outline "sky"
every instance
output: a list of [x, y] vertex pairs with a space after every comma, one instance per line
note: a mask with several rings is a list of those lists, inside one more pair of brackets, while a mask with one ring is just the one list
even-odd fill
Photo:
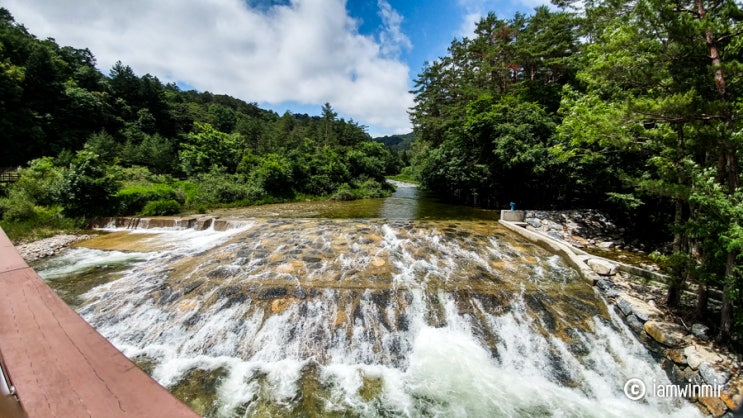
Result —
[[107, 74], [117, 60], [128, 65], [140, 76], [149, 73], [165, 83], [174, 82], [183, 88], [230, 95], [282, 114], [286, 111], [319, 115], [323, 104], [328, 101], [340, 117], [365, 125], [372, 136], [403, 134], [412, 130], [407, 111], [413, 104], [412, 87], [425, 62], [444, 56], [451, 40], [472, 34], [475, 22], [490, 11], [502, 18], [510, 18], [517, 11], [529, 14], [540, 4], [549, 4], [549, 0], [136, 0], [0, 0], [0, 6], [9, 10], [15, 19], [40, 39], [53, 38], [61, 45], [90, 49], [96, 58], [98, 69]]

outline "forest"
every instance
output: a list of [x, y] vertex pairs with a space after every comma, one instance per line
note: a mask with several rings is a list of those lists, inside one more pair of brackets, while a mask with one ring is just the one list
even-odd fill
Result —
[[[401, 172], [440, 197], [456, 203], [504, 209], [513, 201], [521, 208], [597, 208], [608, 212], [642, 240], [668, 244], [654, 256], [672, 272], [665, 305], [680, 311], [684, 289], [695, 291], [694, 310], [683, 314], [714, 324], [721, 342], [740, 342], [743, 335], [743, 194], [741, 183], [743, 40], [743, 10], [734, 0], [553, 0], [554, 5], [504, 19], [491, 13], [478, 22], [473, 36], [453, 40], [446, 55], [424, 65], [413, 86], [414, 105], [409, 111], [415, 134], [373, 141], [359, 122], [341, 120], [327, 102], [320, 116], [274, 113], [229, 96], [182, 90], [149, 74], [139, 76], [124, 63], [117, 63], [106, 76], [96, 69], [93, 53], [35, 38], [4, 9], [0, 9], [0, 130], [4, 147], [0, 167], [21, 166], [21, 178], [0, 197], [0, 225], [10, 234], [29, 225], [63, 226], [91, 216], [121, 214], [157, 215], [186, 211], [201, 212], [213, 206], [242, 205], [320, 197], [342, 199], [382, 196], [390, 192], [384, 177]], [[710, 306], [711, 293], [721, 294], [720, 308]]]
[[[512, 200], [521, 208], [602, 208], [644, 240], [669, 243], [665, 252], [656, 255], [673, 273], [665, 305], [680, 310], [682, 291], [693, 288], [696, 294], [692, 316], [716, 323], [720, 342], [743, 335], [743, 213], [740, 165], [743, 140], [743, 79], [743, 10], [734, 0], [552, 0], [556, 8], [539, 7], [529, 16], [518, 14], [506, 20], [491, 13], [478, 23], [473, 36], [453, 40], [446, 55], [426, 64], [414, 83], [415, 104], [410, 113], [415, 129], [413, 167], [423, 186], [456, 202], [505, 209]], [[709, 298], [711, 290], [722, 291], [721, 311], [711, 312]]]
[[189, 211], [202, 213], [213, 206], [246, 205], [321, 197], [342, 200], [387, 196], [392, 190], [385, 180], [385, 174], [397, 174], [401, 163], [397, 152], [390, 152], [382, 143], [373, 141], [362, 124], [338, 117], [329, 102], [322, 105], [321, 116], [287, 113], [279, 115], [233, 97], [206, 92], [182, 91], [174, 84], [164, 84], [151, 74], [137, 75], [130, 67], [118, 61], [106, 76], [96, 69], [96, 59], [89, 50], [57, 45], [54, 39], [37, 39], [5, 9], [0, 9], [0, 129], [4, 151], [0, 155], [0, 168], [20, 168], [20, 180], [2, 192], [7, 196], [0, 198], [0, 224], [12, 238], [30, 228], [71, 226], [93, 216], [130, 215], [163, 215]]

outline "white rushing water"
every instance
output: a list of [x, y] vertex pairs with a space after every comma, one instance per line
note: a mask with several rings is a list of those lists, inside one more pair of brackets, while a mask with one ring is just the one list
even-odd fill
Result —
[[130, 358], [147, 362], [154, 378], [178, 394], [186, 393], [191, 406], [210, 416], [289, 416], [294, 415], [448, 417], [519, 417], [523, 416], [596, 417], [699, 416], [698, 409], [683, 401], [651, 398], [636, 403], [624, 395], [623, 384], [636, 377], [668, 384], [665, 374], [623, 323], [559, 258], [500, 233], [488, 234], [475, 224], [286, 220], [247, 222], [227, 231], [147, 230], [143, 239], [158, 243], [159, 251], [144, 253], [75, 249], [40, 268], [40, 274], [53, 280], [92, 264], [127, 262], [129, 267], [117, 278], [85, 292], [78, 312]]

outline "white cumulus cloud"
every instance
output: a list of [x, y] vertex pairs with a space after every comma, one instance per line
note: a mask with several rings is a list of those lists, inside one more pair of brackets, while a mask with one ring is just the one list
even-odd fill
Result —
[[456, 36], [473, 38], [477, 23], [490, 12], [495, 12], [498, 18], [506, 20], [512, 18], [515, 12], [519, 10], [527, 14], [531, 14], [536, 7], [544, 5], [554, 8], [549, 0], [458, 0], [458, 4], [462, 10], [462, 22]]
[[329, 101], [340, 114], [370, 126], [373, 134], [402, 133], [411, 130], [406, 110], [412, 105], [412, 97], [408, 92], [409, 68], [399, 57], [400, 50], [411, 47], [410, 41], [400, 29], [401, 16], [384, 0], [379, 0], [378, 6], [383, 25], [377, 37], [359, 34], [357, 21], [348, 15], [344, 0], [297, 0], [255, 8], [241, 0], [1, 0], [0, 6], [7, 8], [19, 22], [40, 38], [53, 37], [61, 44], [90, 49], [97, 58], [99, 68], [106, 73], [118, 59], [140, 74], [151, 73], [164, 81], [186, 83], [198, 89], [233, 95], [248, 101], [276, 104], [287, 102], [319, 105]]

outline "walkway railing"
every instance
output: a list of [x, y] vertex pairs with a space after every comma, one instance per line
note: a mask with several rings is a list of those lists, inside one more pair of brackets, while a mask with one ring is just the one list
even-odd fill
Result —
[[20, 175], [17, 169], [13, 168], [5, 168], [0, 170], [0, 184], [7, 184], [16, 182], [20, 179]]

